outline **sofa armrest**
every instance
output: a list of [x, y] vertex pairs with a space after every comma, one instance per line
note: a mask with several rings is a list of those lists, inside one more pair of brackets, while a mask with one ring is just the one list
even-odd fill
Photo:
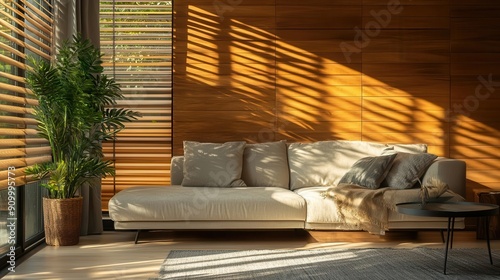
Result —
[[184, 156], [173, 156], [171, 160], [171, 167], [170, 171], [171, 175], [171, 185], [181, 185], [183, 180], [183, 172]]
[[428, 179], [433, 177], [438, 179], [446, 183], [452, 191], [464, 197], [465, 197], [466, 193], [466, 162], [459, 160], [441, 157], [433, 162], [424, 175], [422, 182], [424, 182]]

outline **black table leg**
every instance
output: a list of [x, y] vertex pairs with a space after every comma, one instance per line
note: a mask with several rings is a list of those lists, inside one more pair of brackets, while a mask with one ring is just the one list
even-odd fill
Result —
[[445, 254], [444, 269], [444, 273], [446, 276], [447, 259], [448, 255], [448, 251], [450, 239], [451, 229], [451, 222], [452, 218], [450, 217], [448, 217], [447, 235], [446, 243], [445, 248]]
[[454, 238], [454, 229], [455, 217], [452, 218], [451, 229], [451, 236], [450, 249], [452, 249]]
[[486, 217], [485, 218], [486, 222], [485, 225], [485, 229], [487, 242], [487, 246], [490, 260], [490, 264], [493, 264], [491, 250], [490, 246], [489, 231], [489, 221], [490, 217], [488, 216]]

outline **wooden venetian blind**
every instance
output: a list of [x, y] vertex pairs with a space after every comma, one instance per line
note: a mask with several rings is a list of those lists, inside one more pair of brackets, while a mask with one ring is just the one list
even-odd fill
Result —
[[106, 157], [114, 161], [116, 170], [116, 176], [105, 178], [102, 185], [102, 206], [105, 211], [109, 200], [115, 193], [132, 186], [157, 185], [166, 185], [170, 183], [171, 136], [172, 64], [172, 1], [106, 1], [100, 0], [100, 21], [101, 51], [104, 55], [103, 59], [106, 75], [114, 77], [121, 86], [125, 99], [118, 101], [117, 106], [138, 111], [143, 115], [140, 119], [132, 123], [127, 123], [125, 128], [113, 142], [103, 143], [103, 149]]
[[31, 179], [24, 177], [24, 170], [26, 166], [51, 160], [50, 148], [45, 140], [37, 136], [36, 126], [37, 122], [33, 117], [31, 106], [36, 104], [36, 100], [25, 87], [25, 75], [28, 68], [27, 61], [29, 57], [36, 59], [50, 59], [52, 50], [52, 10], [51, 1], [45, 0], [30, 1], [26, 0], [11, 1], [3, 0], [0, 4], [0, 189], [8, 187], [8, 182], [15, 182], [16, 187], [23, 185]]

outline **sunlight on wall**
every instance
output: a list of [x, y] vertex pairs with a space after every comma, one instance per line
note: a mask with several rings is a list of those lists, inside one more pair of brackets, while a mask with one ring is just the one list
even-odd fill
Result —
[[[176, 139], [270, 141], [285, 139], [290, 142], [339, 139], [405, 143], [427, 143], [431, 153], [466, 160], [469, 177], [487, 185], [499, 184], [500, 178], [496, 171], [500, 166], [500, 131], [493, 119], [498, 98], [481, 102], [482, 111], [450, 114], [454, 104], [463, 102], [473, 93], [477, 83], [477, 74], [491, 53], [490, 48], [474, 46], [467, 23], [473, 20], [461, 14], [468, 8], [453, 4], [439, 3], [420, 6], [405, 6], [401, 13], [393, 16], [393, 21], [365, 44], [359, 54], [352, 55], [348, 62], [339, 45], [343, 42], [352, 43], [356, 35], [355, 29], [374, 20], [372, 11], [380, 12], [384, 5], [365, 5], [358, 2], [348, 5], [325, 1], [321, 4], [275, 3], [242, 3], [224, 10], [223, 18], [209, 2], [180, 4], [179, 16], [187, 25], [179, 24], [176, 74], [178, 81], [176, 91], [177, 121], [173, 124], [177, 130]], [[337, 18], [324, 18], [333, 11], [346, 13]], [[477, 55], [482, 59], [477, 65], [467, 66]], [[323, 12], [321, 5], [327, 5], [329, 10]], [[491, 72], [493, 67], [486, 65], [485, 69]], [[360, 11], [364, 16], [356, 18]]]
[[321, 52], [312, 52], [294, 45], [286, 39], [281, 38], [270, 31], [233, 19], [226, 19], [223, 23], [216, 14], [190, 4], [188, 11], [188, 16], [186, 33], [187, 51], [185, 75], [192, 81], [216, 89], [220, 87], [229, 87], [233, 89], [231, 97], [240, 99], [242, 103], [258, 105], [261, 98], [276, 98], [272, 108], [280, 125], [279, 134], [283, 137], [302, 140], [303, 136], [311, 132], [329, 134], [331, 138], [340, 138], [388, 142], [424, 142], [434, 146], [433, 151], [439, 154], [445, 154], [447, 128], [441, 124], [450, 99], [446, 96], [428, 97], [415, 97], [409, 92], [391, 85], [361, 72], [361, 63], [345, 65], [327, 57], [329, 53], [336, 52], [331, 45], [325, 44], [321, 47], [327, 56], [321, 56]]

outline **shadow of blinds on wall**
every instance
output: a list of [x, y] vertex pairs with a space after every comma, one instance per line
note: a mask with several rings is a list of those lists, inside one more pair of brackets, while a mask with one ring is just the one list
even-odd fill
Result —
[[100, 0], [100, 27], [101, 51], [104, 55], [103, 59], [106, 75], [114, 77], [121, 86], [125, 99], [117, 101], [117, 107], [129, 108], [140, 112], [143, 116], [137, 121], [126, 124], [126, 128], [118, 134], [115, 141], [103, 143], [103, 151], [107, 159], [114, 160], [116, 171], [116, 176], [104, 178], [102, 185], [102, 204], [103, 210], [107, 210], [108, 201], [116, 193], [129, 187], [138, 186], [169, 185], [170, 181], [171, 139], [172, 61], [172, 1], [106, 1]]
[[25, 87], [25, 77], [28, 58], [50, 60], [52, 49], [52, 28], [53, 22], [51, 1], [1, 1], [0, 6], [0, 189], [4, 189], [14, 182], [16, 186], [21, 186], [32, 180], [24, 175], [24, 167], [39, 163], [51, 161], [51, 151], [47, 141], [39, 137], [36, 130], [37, 123], [32, 114], [31, 106], [36, 104], [36, 100]]

